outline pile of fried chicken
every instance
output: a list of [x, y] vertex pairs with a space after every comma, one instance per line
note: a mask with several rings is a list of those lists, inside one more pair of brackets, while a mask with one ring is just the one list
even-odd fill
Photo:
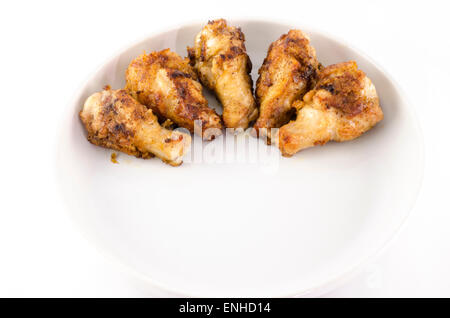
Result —
[[[265, 138], [267, 143], [276, 145], [284, 156], [291, 156], [303, 149], [333, 141], [341, 142], [357, 138], [384, 118], [375, 88], [371, 81], [353, 60], [324, 67], [317, 60], [315, 50], [306, 34], [299, 30], [291, 30], [271, 44], [259, 73], [254, 97], [251, 73], [252, 65], [245, 46], [245, 38], [240, 28], [228, 25], [224, 19], [208, 22], [195, 38], [194, 47], [187, 47], [188, 57], [184, 58], [168, 49], [139, 56], [130, 63], [126, 73], [126, 85], [124, 89], [113, 90], [108, 86], [88, 98], [79, 116], [85, 126], [91, 143], [143, 158], [158, 157], [170, 165], [177, 166], [181, 164], [184, 155], [191, 146], [191, 133], [199, 134], [204, 140], [211, 140], [222, 133], [223, 128], [249, 128], [254, 122], [253, 133], [255, 137]], [[220, 117], [209, 105], [203, 94], [202, 85], [214, 92], [223, 107], [223, 113]], [[185, 132], [169, 129], [173, 125], [184, 128]]]

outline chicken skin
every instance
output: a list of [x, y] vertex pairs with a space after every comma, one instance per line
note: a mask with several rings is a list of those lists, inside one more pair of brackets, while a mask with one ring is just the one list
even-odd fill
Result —
[[126, 72], [126, 88], [138, 101], [154, 111], [161, 118], [169, 119], [176, 124], [200, 135], [205, 139], [209, 140], [220, 134], [223, 126], [220, 118], [214, 110], [208, 107], [208, 103], [202, 92], [202, 86], [197, 80], [197, 75], [189, 64], [188, 59], [183, 59], [177, 54], [167, 49], [165, 50], [141, 55], [131, 62]]
[[226, 20], [220, 19], [221, 20], [210, 21], [195, 38], [195, 46], [188, 49], [191, 64], [196, 70], [203, 85], [215, 92], [216, 96], [223, 106], [223, 120], [226, 127], [233, 128], [241, 128], [246, 129], [250, 123], [257, 118], [258, 112], [253, 95], [253, 83], [249, 74], [252, 67], [249, 57], [246, 52], [245, 41], [244, 35], [239, 28], [228, 26]]
[[288, 33], [283, 35], [277, 40], [270, 45], [268, 52], [263, 64], [259, 70], [259, 77], [256, 84], [256, 99], [260, 109], [260, 113], [254, 127], [257, 133], [261, 136], [267, 136], [270, 144], [270, 128], [278, 128], [287, 123], [291, 118], [293, 114], [292, 104], [296, 99], [301, 99], [306, 92], [313, 87], [319, 66], [316, 56], [315, 50], [310, 44], [308, 36], [299, 30], [290, 30]]
[[350, 61], [329, 66], [321, 70], [315, 88], [304, 96], [303, 101], [295, 101], [294, 106], [297, 110], [297, 119], [281, 127], [279, 131], [279, 148], [284, 156], [290, 156], [303, 149], [318, 145], [322, 145], [331, 140], [340, 142], [355, 139], [370, 129], [384, 118], [375, 87], [363, 71], [359, 70], [356, 62]]
[[159, 124], [157, 118], [150, 109], [139, 103], [134, 99], [124, 90], [112, 90], [107, 88], [101, 92], [96, 93], [92, 95], [87, 99], [81, 112], [80, 117], [88, 133], [88, 140], [92, 143], [96, 145], [117, 150], [138, 157], [149, 158], [155, 155], [170, 165], [177, 166], [181, 164], [183, 156], [190, 147], [191, 139], [191, 135], [162, 128]]

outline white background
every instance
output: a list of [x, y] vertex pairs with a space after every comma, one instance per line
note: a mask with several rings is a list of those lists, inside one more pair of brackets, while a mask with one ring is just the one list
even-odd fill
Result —
[[450, 246], [449, 167], [450, 155], [447, 124], [450, 113], [450, 104], [447, 97], [450, 92], [450, 51], [448, 6], [445, 1], [242, 1], [134, 1], [57, 1], [1, 2], [0, 7], [0, 39], [1, 135], [3, 139], [1, 150], [0, 261], [0, 296], [118, 296], [149, 297], [167, 295], [141, 282], [105, 258], [81, 236], [66, 214], [57, 191], [54, 166], [58, 120], [77, 88], [106, 59], [125, 46], [154, 32], [186, 21], [219, 18], [274, 18], [304, 24], [340, 37], [366, 53], [385, 68], [398, 81], [413, 103], [421, 123], [425, 145], [425, 177], [416, 205], [403, 229], [392, 244], [369, 266], [345, 285], [326, 295], [331, 297], [450, 296]]

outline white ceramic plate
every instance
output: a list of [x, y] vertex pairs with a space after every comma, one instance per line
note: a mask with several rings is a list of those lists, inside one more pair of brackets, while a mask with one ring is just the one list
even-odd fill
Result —
[[[57, 165], [61, 189], [73, 219], [92, 242], [105, 252], [151, 283], [176, 295], [199, 296], [272, 296], [316, 295], [337, 285], [363, 265], [391, 239], [405, 219], [414, 202], [420, 185], [423, 168], [421, 136], [413, 110], [392, 79], [379, 67], [358, 51], [329, 36], [306, 27], [261, 21], [228, 21], [241, 27], [246, 37], [246, 46], [253, 64], [252, 76], [255, 80], [270, 43], [292, 28], [300, 28], [309, 34], [322, 65], [355, 59], [376, 85], [385, 117], [375, 128], [356, 140], [344, 143], [332, 143], [304, 151], [291, 158], [280, 158], [277, 152], [263, 160], [253, 160], [241, 154], [225, 163], [191, 162], [176, 168], [163, 164], [159, 159], [141, 160], [119, 153], [117, 165], [110, 162], [110, 150], [96, 147], [87, 142], [78, 114], [86, 97], [108, 84], [115, 88], [124, 87], [124, 73], [129, 62], [142, 52], [169, 48], [186, 57], [186, 46], [192, 45], [195, 34], [201, 30], [203, 23], [194, 23], [152, 36], [124, 50], [102, 66], [82, 87], [70, 105], [62, 126]], [[202, 154], [209, 159], [213, 149], [220, 152], [221, 147], [210, 146], [202, 151], [194, 149], [195, 155]], [[217, 101], [208, 93], [210, 104], [217, 107]], [[223, 145], [223, 139], [217, 139], [213, 145]], [[266, 150], [266, 145], [259, 143], [259, 150]], [[258, 148], [248, 151], [253, 155]]]

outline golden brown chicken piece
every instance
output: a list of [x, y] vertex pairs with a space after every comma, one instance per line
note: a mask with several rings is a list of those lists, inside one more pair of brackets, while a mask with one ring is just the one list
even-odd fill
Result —
[[191, 64], [196, 70], [203, 85], [214, 91], [217, 97], [223, 106], [223, 120], [226, 127], [235, 128], [247, 128], [250, 122], [257, 118], [258, 112], [253, 95], [253, 83], [249, 74], [252, 67], [250, 59], [246, 52], [245, 41], [244, 35], [239, 28], [228, 26], [226, 20], [220, 19], [221, 20], [210, 21], [195, 38], [195, 46], [188, 49]]
[[279, 147], [283, 155], [290, 156], [303, 149], [318, 145], [322, 145], [331, 140], [340, 142], [355, 139], [370, 129], [377, 123], [383, 119], [383, 114], [376, 91], [375, 87], [363, 71], [359, 70], [356, 62], [350, 61], [329, 66], [320, 71], [318, 81], [314, 89], [306, 94], [302, 101], [295, 101], [294, 106], [297, 110], [297, 119], [281, 127], [279, 131]]
[[319, 65], [316, 56], [315, 50], [310, 44], [308, 36], [299, 30], [290, 30], [288, 33], [283, 35], [277, 40], [270, 45], [267, 55], [262, 66], [259, 70], [259, 77], [256, 84], [256, 96], [257, 102], [260, 108], [260, 115], [254, 127], [260, 136], [269, 135], [268, 143], [270, 143], [270, 128], [278, 128], [287, 123], [291, 119], [293, 112], [292, 104], [294, 100], [303, 98], [303, 96], [314, 84]]
[[[194, 132], [194, 122], [197, 121], [202, 125], [203, 138], [208, 140], [213, 138], [214, 135], [220, 135], [222, 127], [221, 119], [214, 110], [208, 107], [208, 103], [202, 93], [202, 86], [197, 80], [197, 75], [189, 64], [189, 60], [181, 58], [179, 55], [167, 49], [165, 50], [141, 55], [131, 62], [126, 72], [126, 89], [130, 91], [137, 100], [151, 109], [159, 116], [166, 119], [169, 119], [181, 127], [187, 128], [190, 132]], [[195, 128], [195, 133], [202, 134]]]
[[80, 117], [86, 128], [88, 133], [88, 140], [92, 143], [96, 145], [121, 151], [137, 157], [148, 158], [155, 155], [171, 165], [176, 166], [181, 164], [183, 156], [190, 147], [191, 139], [191, 135], [162, 128], [159, 124], [156, 116], [151, 111], [131, 97], [125, 90], [111, 90], [107, 88], [101, 92], [96, 93], [92, 95], [87, 99], [81, 112]]

